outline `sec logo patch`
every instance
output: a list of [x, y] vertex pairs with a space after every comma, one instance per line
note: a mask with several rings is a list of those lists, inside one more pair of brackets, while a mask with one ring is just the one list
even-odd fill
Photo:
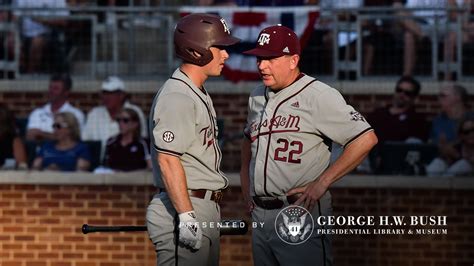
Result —
[[167, 131], [163, 133], [163, 137], [162, 135], [164, 141], [168, 143], [172, 142], [174, 139], [174, 135], [171, 131]]

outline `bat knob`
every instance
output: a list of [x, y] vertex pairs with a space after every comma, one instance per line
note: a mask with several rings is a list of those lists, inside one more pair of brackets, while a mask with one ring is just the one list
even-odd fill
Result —
[[83, 234], [87, 234], [89, 231], [89, 230], [88, 226], [89, 228], [88, 224], [83, 224], [82, 228], [82, 232]]

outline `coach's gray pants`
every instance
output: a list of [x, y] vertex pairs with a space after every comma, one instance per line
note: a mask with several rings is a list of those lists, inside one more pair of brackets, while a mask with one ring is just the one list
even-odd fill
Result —
[[146, 217], [148, 234], [155, 247], [157, 254], [157, 265], [162, 266], [173, 266], [177, 265], [182, 266], [189, 265], [196, 266], [219, 265], [219, 252], [220, 238], [219, 229], [215, 226], [211, 228], [211, 222], [216, 223], [220, 221], [220, 210], [218, 204], [210, 200], [191, 197], [191, 202], [196, 213], [198, 221], [201, 225], [203, 221], [207, 226], [203, 229], [202, 245], [200, 249], [196, 251], [184, 246], [178, 242], [178, 224], [176, 212], [166, 192], [155, 195], [148, 207]]
[[296, 265], [301, 266], [332, 266], [331, 241], [328, 235], [317, 235], [317, 229], [320, 228], [315, 220], [320, 216], [325, 216], [332, 215], [331, 196], [328, 191], [319, 201], [311, 212], [314, 222], [315, 227], [313, 232], [309, 239], [305, 242], [297, 245], [288, 244], [280, 239], [275, 230], [275, 221], [277, 216], [282, 209], [266, 210], [257, 206], [252, 212], [252, 218], [253, 222], [257, 222], [257, 225], [264, 223], [263, 227], [258, 226], [253, 228], [252, 241], [254, 266], [259, 266], [292, 266]]

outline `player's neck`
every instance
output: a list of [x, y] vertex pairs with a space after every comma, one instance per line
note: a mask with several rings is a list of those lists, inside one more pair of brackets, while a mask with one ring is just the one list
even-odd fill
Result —
[[282, 89], [286, 88], [290, 86], [297, 81], [302, 77], [305, 76], [297, 69], [294, 71], [292, 71], [287, 80], [287, 81], [283, 87], [279, 89], [273, 90], [276, 91], [280, 91]]
[[183, 64], [180, 68], [180, 69], [193, 83], [196, 87], [202, 90], [204, 82], [206, 81], [208, 77], [198, 66], [190, 64]]

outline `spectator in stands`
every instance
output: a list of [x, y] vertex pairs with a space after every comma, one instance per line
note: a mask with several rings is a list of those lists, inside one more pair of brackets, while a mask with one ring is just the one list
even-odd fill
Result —
[[110, 138], [107, 142], [105, 158], [105, 165], [110, 168], [117, 171], [130, 171], [144, 169], [151, 169], [151, 164], [150, 155], [147, 142], [140, 136], [140, 122], [137, 112], [129, 108], [124, 108], [119, 113], [116, 119], [119, 125], [120, 133], [116, 136]]
[[54, 122], [53, 126], [54, 130], [54, 142], [45, 142], [41, 147], [33, 163], [33, 169], [38, 170], [71, 171], [85, 171], [89, 170], [91, 157], [87, 145], [80, 140], [80, 127], [76, 118], [72, 113], [66, 112], [54, 114]]
[[[465, 11], [460, 13], [456, 12], [452, 12], [450, 19], [452, 21], [457, 21], [457, 16], [461, 16], [462, 26], [462, 35], [461, 40], [462, 44], [469, 43], [474, 43], [474, 22], [471, 17], [473, 15], [474, 7], [474, 1], [470, 0], [464, 0], [463, 6], [458, 3], [458, 7], [463, 7]], [[445, 63], [451, 63], [455, 62], [457, 42], [457, 35], [456, 31], [449, 31], [446, 37], [444, 51], [445, 58]], [[445, 80], [454, 80], [451, 69], [447, 68], [445, 71]]]
[[[347, 30], [338, 30], [337, 36], [333, 36], [333, 27], [335, 27], [334, 18], [330, 18], [322, 19], [317, 24], [316, 34], [322, 35], [322, 44], [326, 51], [332, 51], [334, 42], [336, 39], [337, 41], [340, 57], [340, 59], [344, 56], [344, 60], [350, 61], [354, 61], [356, 56], [356, 39], [362, 37], [357, 35], [357, 32], [349, 29]], [[364, 7], [364, 0], [352, 0], [342, 1], [320, 0], [317, 1], [321, 8], [321, 12], [331, 11], [335, 9], [348, 9], [346, 10], [354, 9], [356, 10]], [[374, 52], [373, 46], [371, 42], [362, 41], [363, 50], [362, 57], [362, 74], [367, 75], [371, 70]], [[356, 24], [357, 16], [359, 11], [352, 12], [342, 11], [331, 14], [338, 17], [339, 26], [350, 23]], [[364, 28], [368, 22], [364, 20], [360, 23]]]
[[[453, 143], [451, 147], [440, 148], [440, 152], [439, 157], [436, 158], [426, 167], [426, 171], [429, 176], [470, 176], [474, 175], [474, 117], [470, 117], [463, 120], [460, 124], [458, 132], [459, 139]], [[447, 144], [442, 142], [438, 145], [441, 147]]]
[[64, 112], [69, 112], [74, 114], [81, 127], [84, 125], [84, 114], [78, 109], [72, 106], [68, 101], [69, 96], [72, 86], [72, 80], [68, 74], [53, 74], [50, 78], [48, 93], [49, 102], [42, 107], [34, 109], [29, 116], [28, 120], [26, 138], [29, 140], [35, 140], [39, 141], [44, 140], [50, 140], [54, 139], [53, 130], [53, 117], [55, 113]]
[[408, 76], [403, 76], [397, 81], [391, 105], [377, 109], [368, 115], [368, 119], [374, 128], [381, 143], [388, 141], [399, 141], [403, 142], [408, 141], [424, 142], [427, 141], [429, 133], [429, 125], [425, 116], [415, 111], [415, 103], [422, 87], [417, 80]]
[[438, 144], [440, 141], [449, 143], [453, 142], [458, 138], [457, 134], [457, 130], [459, 127], [460, 121], [468, 117], [474, 117], [474, 112], [468, 110], [468, 102], [469, 96], [467, 92], [467, 89], [462, 86], [455, 84], [445, 86], [441, 89], [438, 100], [441, 108], [441, 113], [433, 119], [430, 136], [431, 142]]
[[[6, 106], [0, 104], [0, 168], [8, 168], [27, 169], [27, 158], [24, 144], [23, 143], [16, 130], [14, 115], [10, 112]], [[13, 159], [14, 165], [8, 165], [8, 159]]]
[[[127, 99], [128, 96], [126, 90], [124, 82], [119, 78], [115, 76], [113, 76], [106, 79], [102, 84], [102, 90], [101, 94], [103, 105], [95, 107], [88, 113], [85, 127], [82, 135], [84, 140], [98, 140], [102, 141], [102, 151], [105, 151], [106, 142], [109, 138], [118, 134], [119, 132], [119, 125], [116, 120], [123, 108], [129, 108], [134, 110], [138, 114], [140, 123], [141, 133], [142, 138], [147, 138], [147, 125], [145, 121], [145, 116], [139, 107], [130, 103]], [[102, 152], [102, 159], [105, 152]]]
[[[66, 0], [14, 0], [13, 5], [18, 8], [38, 8], [43, 10], [16, 10], [14, 14], [21, 22], [21, 31], [23, 42], [23, 58], [25, 69], [27, 73], [34, 73], [40, 71], [41, 63], [46, 61], [43, 57], [49, 44], [57, 37], [58, 29], [66, 27], [67, 21], [63, 19], [48, 19], [47, 16], [64, 17], [69, 16], [69, 11], [64, 9], [67, 5]], [[51, 47], [50, 52], [54, 49], [59, 49], [56, 47]], [[61, 10], [52, 10], [55, 8], [59, 8]]]
[[395, 142], [418, 143], [427, 141], [429, 133], [429, 124], [425, 116], [415, 111], [415, 103], [421, 90], [421, 86], [419, 82], [413, 78], [408, 76], [403, 76], [397, 81], [391, 104], [385, 107], [376, 109], [367, 116], [368, 120], [375, 130], [380, 141], [378, 145], [373, 150], [370, 155], [370, 163], [364, 165], [370, 165], [370, 172], [379, 173], [383, 172], [387, 162], [382, 161], [382, 149], [385, 142], [390, 141]]
[[[403, 56], [404, 60], [403, 67], [403, 75], [410, 76], [414, 74], [414, 70], [417, 58], [417, 53], [416, 48], [418, 43], [423, 39], [427, 38], [429, 33], [433, 28], [435, 24], [435, 16], [439, 17], [438, 25], [443, 25], [451, 18], [447, 15], [445, 10], [417, 10], [413, 12], [403, 11], [398, 12], [399, 17], [399, 24], [403, 31], [404, 52]], [[438, 0], [434, 1], [430, 0], [407, 0], [405, 6], [408, 8], [444, 8], [455, 7], [457, 3], [461, 3], [462, 0]], [[441, 32], [446, 27], [438, 27], [438, 36], [446, 37], [447, 32]], [[404, 5], [400, 1], [395, 1], [394, 7], [399, 8]]]

